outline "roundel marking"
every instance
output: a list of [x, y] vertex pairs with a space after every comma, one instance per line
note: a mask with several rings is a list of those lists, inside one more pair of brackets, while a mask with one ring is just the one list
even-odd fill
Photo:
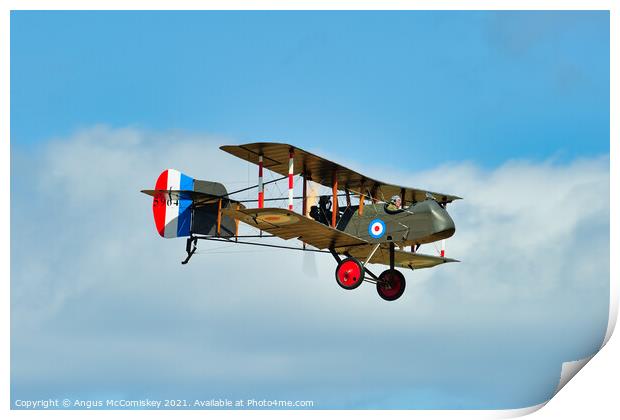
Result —
[[370, 236], [376, 239], [380, 238], [384, 235], [386, 228], [385, 223], [380, 219], [373, 219], [369, 224], [368, 228], [368, 232]]
[[272, 214], [261, 214], [256, 217], [257, 222], [258, 221], [270, 223], [278, 225], [287, 225], [292, 224], [298, 222], [298, 218], [291, 214], [278, 214], [280, 213]]

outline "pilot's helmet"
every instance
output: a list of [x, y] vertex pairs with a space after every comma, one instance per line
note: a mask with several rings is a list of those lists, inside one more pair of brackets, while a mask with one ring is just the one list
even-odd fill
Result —
[[398, 195], [393, 195], [390, 201], [391, 204], [398, 205], [398, 207], [401, 203], [401, 197]]

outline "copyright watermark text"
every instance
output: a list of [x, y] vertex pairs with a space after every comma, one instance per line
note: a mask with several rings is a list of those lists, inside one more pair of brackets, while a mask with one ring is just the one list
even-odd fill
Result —
[[95, 399], [89, 400], [64, 398], [66, 399], [52, 399], [30, 400], [16, 399], [13, 403], [13, 409], [43, 410], [50, 409], [255, 409], [286, 408], [290, 409], [301, 408], [312, 408], [316, 406], [313, 400], [245, 399], [195, 399], [191, 400], [181, 399], [165, 399], [161, 400], [153, 399], [111, 399], [99, 400]]

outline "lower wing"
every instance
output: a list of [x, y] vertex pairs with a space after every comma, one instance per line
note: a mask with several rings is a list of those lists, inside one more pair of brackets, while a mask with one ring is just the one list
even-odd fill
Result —
[[[458, 262], [458, 260], [442, 257], [404, 251], [400, 250], [395, 250], [394, 259], [394, 265], [398, 267], [415, 269], [428, 268], [441, 264], [451, 262]], [[368, 263], [390, 265], [389, 247], [388, 243], [381, 245], [372, 256]], [[369, 244], [364, 246], [356, 247], [343, 251], [336, 249], [337, 252], [349, 254], [363, 262], [365, 262], [372, 250], [373, 246]]]
[[[340, 254], [348, 254], [364, 262], [372, 252], [374, 245], [354, 236], [338, 230], [297, 213], [289, 210], [277, 208], [249, 209], [239, 209], [227, 208], [222, 210], [222, 214], [235, 218], [249, 225], [262, 230], [286, 240], [296, 238], [319, 249], [333, 249]], [[454, 259], [396, 250], [394, 257], [395, 266], [414, 269], [426, 268], [449, 262], [459, 262]], [[372, 263], [390, 265], [389, 250], [389, 243], [384, 243], [377, 249], [368, 262]]]
[[319, 249], [350, 249], [368, 244], [366, 241], [321, 223], [292, 211], [278, 208], [246, 209], [239, 209], [227, 208], [222, 210], [222, 214], [232, 217], [252, 226], [284, 239], [296, 238]]

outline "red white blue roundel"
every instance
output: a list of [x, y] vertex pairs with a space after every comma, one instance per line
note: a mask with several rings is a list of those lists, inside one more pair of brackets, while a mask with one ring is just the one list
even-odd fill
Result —
[[381, 237], [382, 237], [385, 232], [386, 228], [385, 223], [380, 219], [375, 219], [370, 222], [370, 223], [368, 227], [368, 231], [371, 237], [377, 239]]

